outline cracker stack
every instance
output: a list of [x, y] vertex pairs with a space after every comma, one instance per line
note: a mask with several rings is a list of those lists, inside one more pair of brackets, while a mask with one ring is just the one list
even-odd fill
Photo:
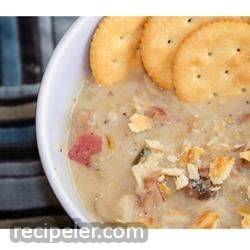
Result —
[[176, 94], [181, 101], [192, 102], [204, 101], [221, 96], [245, 95], [249, 94], [250, 78], [250, 25], [247, 18], [183, 17], [106, 17], [100, 23], [93, 37], [90, 52], [90, 63], [93, 75], [97, 83], [104, 85], [113, 85], [123, 81], [132, 72], [139, 68], [143, 65], [146, 72], [155, 83], [162, 89], [169, 89], [174, 88]]

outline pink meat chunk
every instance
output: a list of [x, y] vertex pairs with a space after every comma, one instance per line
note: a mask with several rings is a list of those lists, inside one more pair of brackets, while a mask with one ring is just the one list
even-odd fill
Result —
[[68, 155], [70, 159], [84, 165], [89, 167], [90, 165], [91, 160], [91, 156], [100, 152], [101, 152], [102, 148], [102, 138], [98, 135], [96, 135], [90, 132], [89, 132], [80, 136], [76, 141], [72, 148], [69, 150]]

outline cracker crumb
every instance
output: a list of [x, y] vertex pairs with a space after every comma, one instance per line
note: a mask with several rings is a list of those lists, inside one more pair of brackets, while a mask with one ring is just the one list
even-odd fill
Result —
[[214, 185], [221, 184], [222, 184], [224, 180], [228, 178], [235, 162], [235, 159], [232, 157], [223, 157], [225, 156], [216, 158], [214, 162], [210, 164], [210, 167], [209, 176], [211, 180]]
[[250, 218], [248, 217], [244, 217], [241, 222], [241, 225], [243, 229], [250, 229]]
[[181, 161], [185, 166], [189, 163], [195, 163], [204, 153], [205, 152], [203, 148], [195, 146], [196, 147], [186, 148], [184, 149], [184, 153], [182, 154]]
[[159, 161], [163, 158], [164, 154], [162, 152], [158, 152], [152, 151], [147, 155], [147, 157], [143, 163], [140, 162], [132, 167], [132, 172], [135, 178], [137, 185], [137, 192], [139, 193], [144, 190], [144, 178], [151, 175], [154, 172], [158, 171], [158, 167]]
[[241, 225], [243, 229], [250, 229], [250, 205], [242, 205], [237, 208], [237, 213], [241, 215], [243, 218], [241, 222]]
[[189, 178], [193, 180], [199, 180], [200, 178], [199, 174], [198, 169], [195, 165], [191, 164], [187, 164], [187, 169]]
[[212, 229], [216, 228], [220, 219], [220, 215], [216, 212], [206, 212], [200, 216], [196, 221], [193, 226], [193, 228], [202, 229]]
[[132, 132], [137, 133], [142, 132], [149, 129], [153, 127], [153, 121], [150, 117], [136, 113], [130, 117], [128, 127], [129, 125], [129, 128]]
[[244, 217], [246, 217], [250, 218], [250, 204], [246, 204], [248, 205], [242, 205], [237, 208], [237, 213]]
[[250, 161], [250, 150], [245, 151], [240, 153], [240, 158], [244, 159], [248, 161]]
[[160, 173], [168, 176], [175, 176], [177, 177], [183, 174], [184, 174], [184, 169], [174, 167], [170, 167], [166, 168], [160, 167], [159, 169]]
[[179, 190], [187, 186], [189, 182], [188, 178], [183, 174], [182, 173], [179, 177], [178, 175], [175, 181], [176, 189]]
[[160, 142], [156, 140], [152, 140], [146, 139], [145, 142], [147, 146], [151, 149], [158, 151], [164, 152], [164, 148], [160, 143]]

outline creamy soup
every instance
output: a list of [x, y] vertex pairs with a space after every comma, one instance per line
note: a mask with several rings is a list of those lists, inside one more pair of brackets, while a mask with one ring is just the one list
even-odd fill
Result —
[[164, 91], [155, 86], [145, 75], [134, 77], [126, 82], [110, 87], [102, 87], [92, 82], [87, 82], [73, 105], [68, 146], [69, 150], [70, 166], [77, 191], [81, 202], [98, 221], [109, 222], [144, 222], [148, 227], [179, 228], [240, 228], [247, 223], [239, 209], [244, 210], [249, 209], [250, 189], [249, 143], [250, 129], [250, 98], [248, 93], [244, 96], [239, 97], [221, 98], [217, 96], [212, 100], [201, 103], [188, 104], [178, 100], [173, 91]]

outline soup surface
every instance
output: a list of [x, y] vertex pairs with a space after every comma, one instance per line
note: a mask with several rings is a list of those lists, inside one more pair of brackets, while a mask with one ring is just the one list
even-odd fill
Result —
[[249, 217], [243, 217], [244, 211], [249, 209], [250, 189], [249, 143], [250, 129], [250, 101], [249, 93], [242, 97], [221, 98], [216, 95], [213, 100], [199, 103], [190, 104], [182, 102], [174, 95], [173, 91], [164, 91], [155, 86], [145, 75], [140, 75], [115, 86], [109, 87], [103, 87], [91, 82], [86, 82], [73, 107], [71, 120], [68, 146], [70, 166], [77, 191], [80, 199], [97, 221], [110, 222], [144, 222], [148, 227], [181, 228], [240, 228], [249, 226]]

